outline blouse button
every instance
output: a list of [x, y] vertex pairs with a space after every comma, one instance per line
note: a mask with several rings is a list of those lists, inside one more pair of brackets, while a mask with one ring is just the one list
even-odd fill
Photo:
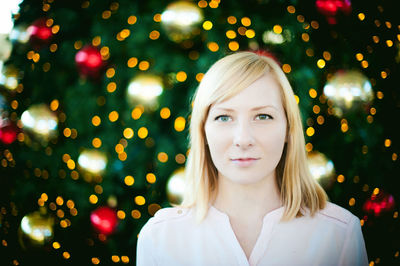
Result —
[[180, 214], [182, 213], [182, 210], [178, 210], [177, 213]]

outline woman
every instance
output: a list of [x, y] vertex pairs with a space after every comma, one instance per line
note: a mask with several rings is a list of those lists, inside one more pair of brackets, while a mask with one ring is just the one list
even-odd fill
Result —
[[190, 151], [185, 169], [187, 185], [182, 205], [159, 210], [146, 224], [139, 234], [137, 250], [137, 265], [329, 265], [369, 265], [359, 219], [347, 210], [327, 201], [326, 193], [310, 174], [307, 163], [303, 130], [299, 110], [291, 86], [279, 65], [270, 57], [251, 52], [238, 52], [220, 59], [205, 74], [195, 94], [190, 124]]

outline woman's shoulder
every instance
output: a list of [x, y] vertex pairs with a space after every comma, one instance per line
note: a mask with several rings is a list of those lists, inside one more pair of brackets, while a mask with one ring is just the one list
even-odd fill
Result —
[[337, 224], [345, 227], [356, 222], [359, 223], [360, 221], [358, 217], [357, 217], [348, 210], [336, 204], [329, 202], [328, 201], [324, 209], [320, 210], [318, 213], [320, 216]]
[[159, 209], [155, 214], [153, 218], [157, 221], [155, 222], [161, 222], [167, 220], [175, 219], [179, 219], [185, 217], [190, 211], [190, 209], [189, 208], [179, 207], [167, 207], [165, 208]]
[[180, 220], [187, 217], [191, 209], [182, 207], [167, 207], [160, 209], [156, 212], [154, 216], [149, 219], [146, 224], [145, 227], [150, 227], [154, 225], [166, 223]]

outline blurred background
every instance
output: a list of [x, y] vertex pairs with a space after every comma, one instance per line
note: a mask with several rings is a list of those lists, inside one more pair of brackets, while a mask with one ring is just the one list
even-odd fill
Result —
[[331, 201], [347, 209], [360, 218], [369, 258], [370, 265], [399, 265], [400, 242], [398, 209], [400, 176], [399, 95], [400, 30], [397, 1], [325, 0], [252, 0], [244, 1], [210, 0], [191, 1], [77, 0], [7, 1], [0, 3], [0, 265], [101, 265], [135, 264], [137, 236], [142, 226], [160, 209], [181, 201], [184, 169], [188, 151], [188, 123], [190, 116], [192, 95], [208, 68], [221, 57], [236, 51], [260, 49], [278, 60], [293, 86], [303, 119], [309, 163], [313, 175], [325, 188]]

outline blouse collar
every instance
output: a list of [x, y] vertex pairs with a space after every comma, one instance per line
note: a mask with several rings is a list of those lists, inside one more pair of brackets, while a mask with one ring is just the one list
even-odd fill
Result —
[[[280, 219], [282, 217], [284, 210], [284, 206], [281, 206], [267, 213], [263, 218], [263, 223], [264, 223], [270, 220], [276, 221]], [[212, 205], [209, 205], [209, 210], [215, 214], [221, 217], [224, 217], [224, 219], [228, 219], [229, 221], [229, 216], [224, 212], [221, 211]]]

